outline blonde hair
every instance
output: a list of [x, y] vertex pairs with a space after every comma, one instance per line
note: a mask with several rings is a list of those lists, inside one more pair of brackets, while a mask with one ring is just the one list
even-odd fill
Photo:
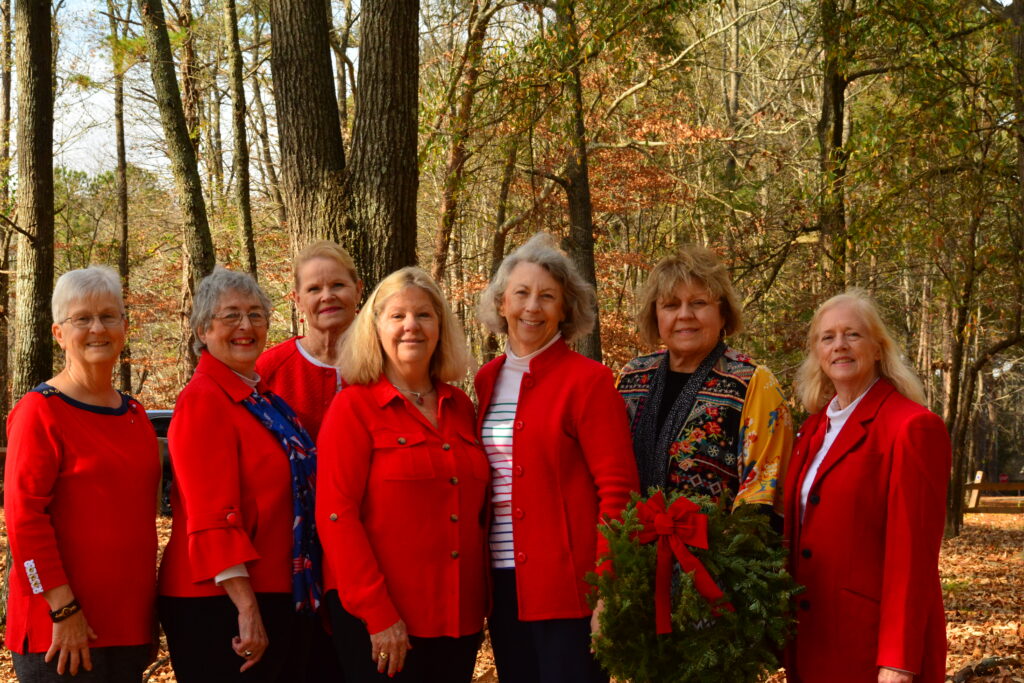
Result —
[[660, 260], [652, 270], [638, 296], [637, 319], [639, 336], [644, 343], [653, 348], [659, 345], [659, 337], [656, 306], [658, 301], [674, 298], [674, 291], [679, 286], [697, 283], [706, 287], [712, 297], [718, 300], [720, 313], [724, 322], [723, 335], [739, 333], [743, 328], [741, 308], [726, 267], [715, 252], [702, 246], [686, 245], [675, 253]]
[[579, 273], [567, 255], [556, 246], [555, 239], [547, 232], [538, 232], [531, 239], [504, 258], [488, 285], [481, 294], [478, 306], [478, 319], [494, 334], [508, 334], [508, 322], [499, 312], [512, 270], [522, 262], [535, 264], [545, 269], [562, 288], [564, 318], [559, 324], [559, 330], [566, 342], [570, 342], [589, 333], [594, 327], [596, 319], [596, 295], [593, 287]]
[[384, 356], [377, 328], [378, 320], [390, 298], [407, 288], [417, 287], [427, 294], [439, 319], [439, 340], [430, 363], [430, 374], [432, 379], [450, 383], [460, 381], [471, 367], [472, 361], [461, 325], [451, 310], [438, 286], [426, 272], [416, 267], [405, 267], [389, 275], [377, 285], [341, 342], [339, 365], [343, 377], [348, 384], [370, 384], [380, 377], [384, 369]]
[[887, 327], [882, 319], [875, 302], [864, 289], [852, 288], [827, 300], [818, 307], [809, 325], [807, 337], [806, 358], [798, 369], [795, 381], [795, 389], [803, 405], [809, 412], [814, 413], [824, 408], [835, 392], [831, 381], [822, 370], [816, 344], [822, 317], [829, 311], [839, 306], [848, 306], [853, 308], [865, 326], [868, 336], [879, 346], [880, 356], [877, 366], [879, 374], [893, 384], [897, 391], [909, 399], [923, 405], [925, 400], [923, 387], [921, 381], [902, 355]]
[[300, 288], [299, 275], [300, 270], [307, 262], [319, 258], [324, 258], [335, 262], [347, 271], [354, 282], [360, 282], [354, 261], [348, 251], [333, 241], [320, 240], [310, 244], [300, 251], [293, 263], [293, 284], [294, 290], [297, 294]]

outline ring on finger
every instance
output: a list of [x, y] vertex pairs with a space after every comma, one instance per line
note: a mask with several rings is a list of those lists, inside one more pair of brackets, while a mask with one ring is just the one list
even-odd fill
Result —
[[378, 656], [378, 657], [381, 661], [385, 661], [389, 658], [389, 654], [387, 652], [381, 651]]
[[245, 650], [243, 653], [244, 657], [248, 658], [252, 657], [254, 653], [250, 650]]

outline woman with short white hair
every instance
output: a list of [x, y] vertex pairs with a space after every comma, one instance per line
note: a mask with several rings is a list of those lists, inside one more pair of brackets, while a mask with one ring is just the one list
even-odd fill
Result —
[[116, 273], [102, 265], [67, 272], [57, 280], [52, 297], [53, 337], [64, 353], [63, 370], [25, 395], [12, 410], [8, 422], [8, 449], [5, 477], [6, 526], [12, 553], [5, 643], [13, 652], [14, 667], [19, 680], [48, 683], [88, 671], [88, 681], [137, 683], [155, 651], [153, 646], [156, 554], [155, 502], [160, 470], [156, 435], [140, 403], [113, 388], [112, 375], [127, 337], [120, 281]]

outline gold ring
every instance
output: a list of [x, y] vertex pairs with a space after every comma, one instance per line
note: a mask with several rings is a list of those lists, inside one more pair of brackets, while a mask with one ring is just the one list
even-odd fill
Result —
[[249, 650], [247, 650], [243, 652], [244, 656], [244, 657], [248, 658], [253, 656], [253, 652]]
[[387, 652], [381, 651], [378, 656], [381, 661], [385, 661], [388, 659], [389, 655]]

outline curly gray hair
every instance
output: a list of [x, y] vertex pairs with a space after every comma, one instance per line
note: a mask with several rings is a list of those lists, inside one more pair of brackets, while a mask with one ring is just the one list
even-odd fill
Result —
[[199, 333], [207, 331], [210, 327], [220, 301], [226, 292], [232, 291], [253, 296], [258, 299], [268, 317], [271, 310], [271, 304], [269, 298], [252, 277], [247, 273], [228, 270], [218, 265], [212, 273], [201, 281], [194, 296], [192, 312], [190, 318], [190, 324], [196, 336], [192, 347], [197, 355], [207, 346], [199, 339]]
[[565, 319], [559, 324], [559, 330], [566, 341], [570, 342], [589, 333], [594, 327], [596, 316], [596, 294], [593, 286], [584, 280], [566, 254], [557, 247], [555, 240], [549, 233], [539, 232], [524, 244], [504, 258], [493, 278], [481, 294], [478, 309], [478, 318], [491, 332], [503, 334], [508, 334], [508, 323], [499, 311], [512, 272], [517, 265], [524, 262], [542, 266], [562, 287]]

